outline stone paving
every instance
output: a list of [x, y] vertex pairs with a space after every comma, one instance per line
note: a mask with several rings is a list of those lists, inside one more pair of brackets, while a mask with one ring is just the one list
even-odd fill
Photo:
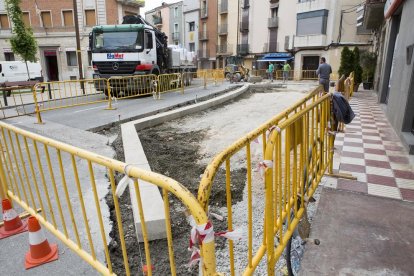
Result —
[[325, 181], [324, 185], [329, 187], [372, 195], [410, 201], [414, 201], [414, 156], [408, 154], [408, 151], [404, 148], [387, 119], [383, 111], [377, 102], [377, 98], [376, 94], [369, 91], [358, 91], [353, 97], [350, 102], [352, 108], [356, 115], [354, 120], [350, 124], [346, 126], [344, 133], [338, 133], [335, 140], [336, 167], [342, 173], [349, 173], [357, 177], [357, 181], [342, 179], [336, 179], [330, 178]]

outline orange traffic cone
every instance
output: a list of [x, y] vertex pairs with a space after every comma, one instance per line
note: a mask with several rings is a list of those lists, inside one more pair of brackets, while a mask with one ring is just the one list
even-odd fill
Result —
[[4, 226], [0, 228], [0, 239], [1, 239], [20, 233], [27, 231], [27, 220], [21, 220], [16, 211], [12, 208], [11, 203], [8, 199], [3, 199], [2, 201], [3, 217]]
[[28, 269], [41, 265], [45, 263], [53, 261], [58, 259], [58, 249], [56, 244], [49, 244], [43, 232], [39, 223], [35, 217], [31, 216], [28, 221], [29, 237], [30, 250], [26, 253], [25, 262], [25, 268]]

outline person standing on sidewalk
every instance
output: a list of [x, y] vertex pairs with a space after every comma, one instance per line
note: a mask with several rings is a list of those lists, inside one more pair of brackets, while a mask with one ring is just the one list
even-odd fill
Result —
[[331, 66], [330, 65], [326, 63], [326, 59], [323, 57], [321, 57], [320, 62], [320, 64], [317, 70], [316, 71], [317, 76], [318, 74], [319, 80], [319, 84], [322, 84], [326, 93], [329, 92], [330, 75], [332, 72]]
[[283, 83], [287, 82], [289, 77], [289, 73], [291, 69], [291, 68], [287, 61], [285, 61], [283, 68]]
[[273, 62], [269, 62], [268, 70], [269, 80], [271, 80], [271, 82], [273, 82], [273, 78], [274, 66], [272, 63]]

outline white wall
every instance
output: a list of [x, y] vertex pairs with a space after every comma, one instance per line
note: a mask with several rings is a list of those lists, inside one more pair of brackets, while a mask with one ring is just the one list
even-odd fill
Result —
[[[189, 50], [189, 43], [195, 42], [195, 52], [197, 52], [199, 48], [199, 42], [198, 38], [199, 28], [199, 12], [197, 9], [196, 11], [190, 12], [184, 14], [184, 26], [185, 44], [185, 48]], [[190, 32], [189, 30], [189, 26], [188, 22], [192, 22], [193, 20], [195, 23], [195, 28], [194, 32]]]
[[296, 14], [296, 9], [297, 1], [280, 1], [278, 12], [279, 24], [278, 31], [277, 40], [279, 44], [279, 52], [285, 52], [285, 36], [289, 36], [289, 40], [293, 40], [293, 36], [296, 35], [296, 25], [297, 21], [296, 16], [291, 16]]
[[249, 37], [250, 53], [262, 53], [263, 49], [264, 43], [267, 43], [269, 39], [268, 18], [270, 18], [270, 2], [266, 0], [267, 1], [250, 1], [249, 18]]

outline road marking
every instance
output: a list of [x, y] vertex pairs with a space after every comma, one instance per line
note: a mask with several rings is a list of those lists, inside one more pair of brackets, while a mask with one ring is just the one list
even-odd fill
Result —
[[[99, 109], [107, 107], [107, 105], [103, 105], [105, 106], [101, 106], [89, 108], [76, 111], [74, 111], [74, 113], [78, 113], [87, 111], [95, 109]], [[114, 103], [113, 105], [115, 105]]]

